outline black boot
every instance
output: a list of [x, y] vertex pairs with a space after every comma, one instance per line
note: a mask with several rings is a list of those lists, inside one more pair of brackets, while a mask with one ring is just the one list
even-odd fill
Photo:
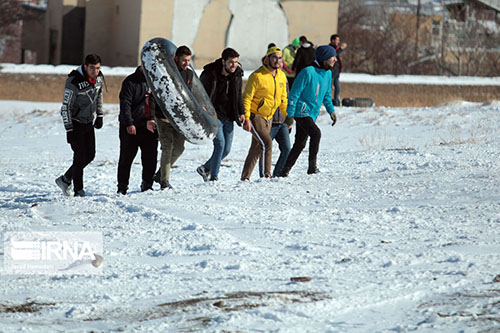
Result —
[[282, 170], [279, 176], [280, 177], [288, 177], [289, 173], [291, 169], [292, 168], [285, 165]]
[[316, 174], [320, 172], [316, 165], [316, 160], [310, 160], [309, 162], [309, 166], [307, 172], [307, 174]]

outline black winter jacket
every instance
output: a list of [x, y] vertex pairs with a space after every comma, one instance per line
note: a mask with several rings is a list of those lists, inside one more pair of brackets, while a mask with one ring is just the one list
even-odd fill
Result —
[[100, 72], [94, 84], [90, 83], [83, 71], [83, 65], [72, 71], [68, 76], [65, 85], [63, 101], [61, 109], [61, 114], [66, 131], [73, 131], [73, 121], [83, 124], [91, 124], [94, 120], [95, 114], [99, 117], [103, 117], [102, 102], [103, 104], [103, 94], [102, 90], [104, 81], [102, 72]]
[[213, 62], [205, 65], [202, 73], [200, 79], [205, 89], [216, 109], [217, 116], [220, 118], [235, 121], [240, 125], [239, 116], [244, 114], [244, 110], [242, 98], [242, 79], [244, 72], [240, 64], [234, 72], [227, 77], [227, 85], [225, 88], [225, 92], [228, 96], [231, 109], [229, 110], [219, 110], [216, 105], [217, 93], [221, 91], [221, 87], [217, 87], [217, 82], [225, 82], [219, 79], [223, 78], [222, 71], [222, 57]]
[[144, 74], [138, 66], [134, 73], [126, 77], [122, 84], [122, 87], [119, 95], [120, 103], [120, 111], [119, 118], [120, 126], [127, 127], [133, 125], [137, 127], [145, 127], [147, 122], [146, 113], [146, 100], [148, 93], [148, 88]]
[[315, 50], [312, 44], [308, 42], [306, 43], [305, 43], [298, 49], [292, 68], [296, 73], [298, 75], [301, 70], [306, 67], [312, 65], [315, 59]]

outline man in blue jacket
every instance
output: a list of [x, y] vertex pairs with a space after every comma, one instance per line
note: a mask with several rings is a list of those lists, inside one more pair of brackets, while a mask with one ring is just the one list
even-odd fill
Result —
[[336, 121], [331, 95], [332, 76], [330, 71], [334, 66], [336, 59], [336, 51], [331, 45], [322, 45], [317, 48], [315, 52], [315, 60], [313, 65], [306, 67], [298, 74], [290, 92], [288, 96], [288, 113], [287, 118], [294, 118], [296, 122], [296, 130], [295, 141], [281, 174], [282, 177], [287, 177], [289, 173], [302, 151], [305, 147], [308, 137], [310, 137], [308, 174], [314, 174], [319, 172], [317, 165], [317, 155], [321, 136], [321, 132], [315, 122], [320, 112], [321, 105], [324, 104], [333, 122], [332, 127]]

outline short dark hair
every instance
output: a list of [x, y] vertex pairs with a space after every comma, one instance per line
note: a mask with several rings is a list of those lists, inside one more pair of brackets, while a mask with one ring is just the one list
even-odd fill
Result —
[[186, 56], [191, 56], [192, 54], [191, 50], [186, 46], [184, 45], [179, 47], [178, 47], [175, 53], [176, 58], [177, 57]]
[[308, 41], [306, 36], [301, 36], [300, 38], [299, 36], [299, 41], [303, 43], [309, 42]]
[[101, 64], [101, 59], [99, 55], [95, 54], [88, 54], [85, 58], [84, 64], [88, 66], [88, 65], [92, 64], [93, 65], [97, 64]]
[[240, 56], [240, 55], [237, 51], [233, 49], [228, 47], [229, 48], [224, 49], [221, 56], [223, 60], [227, 60], [229, 58], [235, 58]]
[[339, 38], [341, 37], [337, 34], [332, 34], [330, 38], [330, 42], [334, 41], [337, 37]]
[[270, 48], [276, 46], [276, 44], [274, 43], [269, 43], [267, 47], [268, 50]]

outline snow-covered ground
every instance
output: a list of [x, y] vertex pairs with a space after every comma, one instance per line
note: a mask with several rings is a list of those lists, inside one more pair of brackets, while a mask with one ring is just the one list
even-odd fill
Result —
[[[374, 75], [358, 73], [342, 73], [341, 81], [347, 83], [403, 84], [447, 85], [457, 85], [492, 86], [496, 86], [500, 85], [500, 77], [487, 77], [457, 76], [449, 77], [445, 76], [405, 75]], [[77, 66], [75, 65], [38, 65], [24, 64], [0, 63], [0, 73], [51, 74], [55, 74], [66, 75]], [[112, 67], [102, 66], [102, 72], [107, 76], [125, 76], [129, 75], [135, 71], [135, 67]], [[245, 68], [244, 79], [247, 79], [254, 69]], [[199, 77], [202, 70], [200, 66], [196, 70]]]
[[[232, 152], [224, 162], [217, 183], [203, 183], [195, 169], [210, 156], [212, 145], [187, 146], [171, 176], [173, 190], [140, 193], [139, 189], [141, 169], [138, 156], [132, 170], [130, 195], [116, 196], [116, 174], [119, 151], [117, 105], [105, 104], [105, 125], [97, 134], [97, 156], [85, 170], [86, 198], [65, 198], [53, 182], [70, 164], [72, 153], [65, 140], [58, 103], [0, 101], [0, 231], [83, 231], [102, 232], [104, 242], [103, 275], [0, 275], [0, 331], [64, 331], [68, 330], [213, 331], [353, 332], [430, 331], [471, 332], [500, 330], [500, 282], [494, 282], [500, 271], [500, 102], [481, 104], [459, 102], [429, 108], [337, 108], [339, 123], [331, 128], [328, 115], [323, 114], [317, 119], [323, 135], [319, 155], [320, 174], [306, 176], [307, 149], [303, 153], [287, 179], [259, 179], [255, 171], [251, 182], [238, 181], [250, 142], [250, 134], [236, 127]], [[310, 277], [310, 282], [290, 281], [294, 277]], [[3, 243], [0, 248], [1, 262], [4, 256]], [[280, 151], [274, 146], [274, 161]]]

